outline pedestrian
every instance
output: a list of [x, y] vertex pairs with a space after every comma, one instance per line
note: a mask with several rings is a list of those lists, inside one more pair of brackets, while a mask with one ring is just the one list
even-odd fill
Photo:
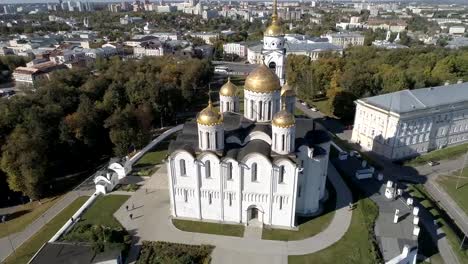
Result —
[[352, 210], [353, 209], [353, 205], [351, 201], [349, 204], [349, 210]]
[[129, 210], [129, 206], [127, 204], [126, 206], [126, 210], [128, 211]]
[[72, 216], [71, 218], [71, 222], [73, 223], [74, 222], [74, 218]]
[[129, 214], [130, 219], [132, 220], [133, 218], [133, 214]]

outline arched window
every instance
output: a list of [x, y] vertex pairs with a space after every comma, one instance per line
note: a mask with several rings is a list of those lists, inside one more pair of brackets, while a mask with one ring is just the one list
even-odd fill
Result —
[[272, 106], [271, 101], [268, 101], [268, 108], [267, 106], [268, 115], [267, 113], [268, 119], [272, 119], [272, 108], [271, 110]]
[[210, 139], [209, 134], [207, 131], [205, 134], [206, 144], [206, 148], [209, 149], [210, 149]]
[[285, 151], [285, 136], [286, 135], [282, 134], [282, 151]]
[[185, 161], [186, 160], [183, 159], [179, 160], [180, 172], [180, 176], [186, 176], [186, 166]]
[[205, 174], [206, 178], [210, 178], [211, 176], [211, 163], [208, 159], [205, 163]]
[[230, 162], [226, 164], [226, 172], [227, 180], [232, 180], [232, 162], [231, 164]]
[[215, 131], [215, 149], [218, 149], [219, 148], [218, 135], [218, 131]]
[[258, 114], [258, 119], [261, 120], [263, 119], [263, 102], [261, 101], [259, 101], [258, 106], [258, 112], [259, 116]]
[[254, 113], [254, 101], [252, 100], [250, 100], [250, 118], [253, 119]]
[[208, 201], [211, 206], [212, 203], [212, 195], [210, 192], [208, 195]]
[[253, 163], [251, 167], [251, 180], [252, 182], [256, 182], [257, 180], [257, 163]]
[[273, 141], [274, 147], [273, 147], [276, 151], [277, 147], [277, 133], [274, 133], [274, 137]]
[[284, 166], [280, 166], [279, 169], [279, 173], [278, 182], [279, 184], [284, 183], [284, 178], [285, 170]]
[[275, 70], [276, 68], [276, 63], [274, 62], [270, 62], [268, 66], [270, 69]]

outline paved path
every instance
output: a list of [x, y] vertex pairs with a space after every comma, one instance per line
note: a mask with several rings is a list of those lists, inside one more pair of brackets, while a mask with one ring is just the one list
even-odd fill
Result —
[[[167, 177], [166, 173], [157, 171], [147, 183], [152, 192], [145, 193], [144, 188], [140, 189], [128, 200], [126, 204], [134, 204], [137, 209], [127, 212], [124, 204], [114, 215], [135, 238], [135, 244], [130, 253], [129, 262], [134, 261], [137, 254], [138, 245], [144, 240], [161, 241], [190, 244], [211, 244], [216, 246], [212, 255], [214, 264], [219, 263], [287, 263], [287, 256], [313, 253], [326, 248], [341, 239], [346, 232], [351, 222], [352, 212], [348, 210], [347, 206], [353, 199], [350, 191], [334, 167], [330, 164], [328, 177], [337, 192], [337, 209], [330, 225], [320, 233], [312, 237], [302, 240], [285, 242], [281, 241], [261, 240], [257, 238], [243, 238], [187, 232], [176, 229], [173, 225], [169, 216], [169, 197], [167, 186], [160, 177]], [[129, 219], [129, 213], [133, 213], [134, 220]], [[155, 184], [153, 182], [163, 183], [163, 185]]]
[[22, 231], [17, 233], [12, 234], [7, 237], [0, 238], [0, 261], [5, 260], [9, 255], [13, 253], [12, 246], [16, 249], [22, 245], [26, 241], [43, 227], [47, 223], [51, 220], [65, 208], [71, 204], [74, 200], [80, 196], [92, 195], [93, 191], [73, 191], [68, 193], [59, 201], [50, 208], [41, 216], [29, 225]]

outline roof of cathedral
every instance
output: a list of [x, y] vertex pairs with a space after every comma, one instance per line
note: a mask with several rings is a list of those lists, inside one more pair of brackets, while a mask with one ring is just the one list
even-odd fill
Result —
[[[318, 123], [311, 119], [296, 118], [296, 122], [295, 143], [296, 150], [301, 146], [305, 145], [314, 148], [314, 155], [321, 155], [327, 152], [317, 145], [329, 141], [330, 137], [324, 128]], [[241, 143], [252, 133], [256, 131], [263, 132], [271, 137], [271, 132], [272, 128], [270, 122], [258, 123], [252, 121], [245, 118], [242, 114], [228, 112], [224, 113], [223, 126], [225, 130], [225, 139], [234, 136], [238, 138]], [[273, 160], [282, 157], [287, 157], [294, 160], [294, 155], [280, 155], [271, 151], [271, 145], [260, 139], [254, 139], [249, 141], [244, 145], [233, 143], [226, 143], [223, 152], [217, 153], [219, 156], [232, 158], [236, 160], [241, 160], [250, 153], [258, 153], [270, 158]], [[198, 147], [198, 129], [196, 121], [192, 120], [185, 123], [182, 132], [178, 135], [176, 140], [171, 141], [168, 152], [172, 153], [178, 150], [184, 150], [195, 155], [201, 152]]]
[[258, 93], [270, 93], [281, 89], [280, 81], [276, 74], [269, 69], [266, 65], [262, 64], [254, 69], [247, 77], [245, 81], [244, 87], [246, 90]]
[[237, 86], [232, 83], [229, 77], [227, 82], [221, 87], [219, 93], [221, 94], [219, 95], [225, 96], [232, 97], [237, 95], [237, 90], [238, 90]]
[[283, 109], [275, 114], [273, 118], [272, 123], [274, 126], [283, 128], [287, 128], [291, 127], [295, 125], [295, 119], [293, 114]]
[[202, 125], [210, 126], [217, 125], [221, 123], [222, 123], [223, 117], [217, 110], [213, 108], [212, 104], [211, 99], [210, 99], [207, 107], [200, 111], [198, 115], [197, 116], [197, 122]]

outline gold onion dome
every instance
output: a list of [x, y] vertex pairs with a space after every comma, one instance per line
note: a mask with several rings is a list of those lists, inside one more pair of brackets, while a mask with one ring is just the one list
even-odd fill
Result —
[[266, 65], [262, 64], [251, 72], [248, 76], [245, 81], [244, 87], [246, 90], [258, 93], [270, 93], [281, 89], [281, 87], [279, 79]]
[[211, 100], [210, 99], [208, 106], [198, 113], [197, 118], [197, 123], [203, 125], [210, 126], [217, 125], [222, 123], [223, 119], [222, 115], [215, 109], [213, 108]]
[[288, 128], [294, 126], [295, 124], [295, 120], [294, 115], [287, 111], [288, 110], [283, 109], [275, 114], [272, 121], [273, 126], [284, 128]]
[[296, 94], [294, 88], [288, 84], [287, 80], [286, 82], [283, 86], [281, 90], [281, 96], [296, 96]]
[[221, 87], [219, 93], [221, 94], [219, 95], [225, 96], [232, 97], [237, 95], [237, 86], [233, 84], [230, 80], [230, 78], [228, 78], [228, 81]]
[[264, 33], [264, 36], [272, 37], [283, 36], [284, 34], [280, 23], [276, 17], [274, 15], [270, 26], [267, 27]]

